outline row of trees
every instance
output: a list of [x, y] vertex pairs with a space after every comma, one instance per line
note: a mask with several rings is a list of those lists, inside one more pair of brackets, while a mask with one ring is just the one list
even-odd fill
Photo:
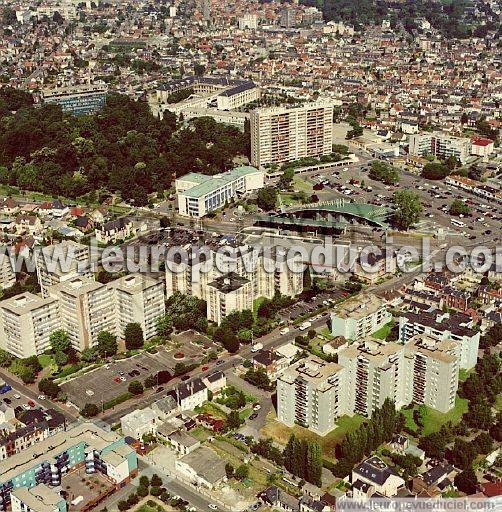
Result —
[[283, 452], [283, 457], [284, 465], [288, 471], [304, 480], [320, 487], [322, 484], [322, 471], [323, 463], [321, 446], [317, 443], [303, 439], [299, 439], [293, 434], [289, 440]]
[[371, 418], [368, 422], [364, 423], [354, 432], [347, 434], [343, 442], [338, 448], [337, 456], [338, 460], [333, 469], [334, 476], [343, 477], [349, 474], [356, 463], [357, 463], [383, 443], [391, 440], [394, 434], [401, 431], [405, 423], [405, 419], [402, 413], [396, 410], [394, 404], [391, 400], [386, 399], [381, 408], [375, 410]]

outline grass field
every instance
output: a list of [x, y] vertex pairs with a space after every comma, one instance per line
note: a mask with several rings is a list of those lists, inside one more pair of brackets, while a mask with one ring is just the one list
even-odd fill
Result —
[[[442, 426], [447, 423], [457, 424], [460, 422], [462, 415], [468, 410], [468, 400], [458, 397], [457, 396], [454, 408], [445, 414], [437, 411], [426, 406], [422, 408], [425, 412], [423, 419], [424, 426], [423, 435], [427, 435], [431, 433], [439, 431]], [[416, 430], [418, 427], [413, 419], [413, 412], [417, 407], [405, 410], [403, 409], [402, 411], [406, 418], [406, 425], [410, 428]]]
[[390, 333], [392, 328], [392, 322], [389, 322], [386, 324], [381, 328], [372, 334], [372, 337], [382, 340], [385, 340]]
[[334, 449], [343, 439], [348, 432], [352, 432], [358, 428], [366, 419], [357, 415], [352, 417], [344, 416], [337, 421], [337, 427], [332, 431], [323, 437], [317, 435], [309, 430], [297, 425], [291, 428], [277, 421], [276, 417], [274, 413], [270, 413], [264, 426], [261, 431], [264, 436], [269, 437], [281, 445], [286, 445], [291, 434], [295, 434], [295, 436], [317, 442], [321, 445], [324, 457], [331, 460], [335, 460], [334, 453]]
[[313, 190], [313, 186], [311, 182], [301, 178], [297, 176], [295, 176], [293, 180], [293, 189], [296, 191], [302, 191], [308, 194], [312, 194]]
[[459, 380], [460, 382], [464, 382], [474, 370], [459, 369]]
[[42, 354], [38, 356], [38, 358], [39, 362], [42, 367], [42, 368], [46, 368], [54, 364], [54, 361], [51, 355]]

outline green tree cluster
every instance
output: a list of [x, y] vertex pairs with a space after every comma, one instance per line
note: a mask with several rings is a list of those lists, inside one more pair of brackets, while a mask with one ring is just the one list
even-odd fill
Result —
[[284, 465], [288, 471], [304, 480], [320, 487], [322, 484], [322, 467], [323, 467], [321, 446], [317, 443], [304, 439], [299, 439], [293, 434], [289, 440], [284, 450], [283, 455]]

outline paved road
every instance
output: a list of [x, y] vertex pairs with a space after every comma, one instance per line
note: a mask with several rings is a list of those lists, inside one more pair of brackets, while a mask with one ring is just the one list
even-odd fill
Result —
[[[42, 401], [38, 399], [39, 394], [26, 385], [11, 376], [4, 371], [0, 371], [0, 378], [12, 387], [16, 391], [37, 403], [45, 408], [52, 408], [61, 413], [66, 417], [68, 421], [74, 421], [78, 419], [79, 415], [74, 410], [64, 407], [59, 404], [47, 399]], [[18, 405], [13, 403], [13, 406]]]

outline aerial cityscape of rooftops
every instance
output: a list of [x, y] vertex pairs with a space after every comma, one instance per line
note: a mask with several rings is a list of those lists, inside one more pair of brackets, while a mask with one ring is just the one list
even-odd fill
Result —
[[387, 510], [502, 510], [502, 41], [502, 3], [493, 0], [0, 0], [0, 512], [325, 512]]

